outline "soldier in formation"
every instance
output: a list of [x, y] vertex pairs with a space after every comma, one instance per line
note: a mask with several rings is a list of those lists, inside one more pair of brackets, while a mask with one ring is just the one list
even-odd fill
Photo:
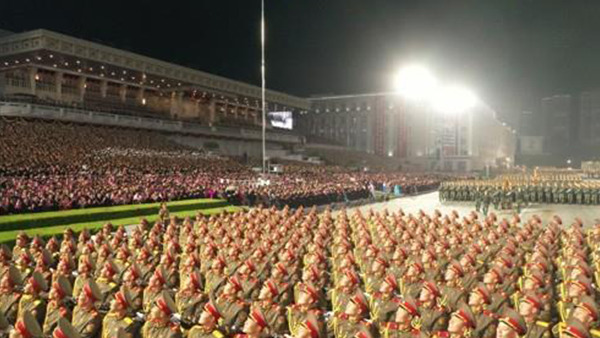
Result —
[[342, 211], [335, 216], [329, 211], [255, 208], [250, 211], [180, 220], [162, 211], [163, 218], [152, 225], [143, 221], [129, 233], [108, 226], [94, 235], [83, 231], [78, 237], [70, 231], [46, 244], [41, 237], [30, 238], [21, 233], [14, 250], [4, 247], [0, 251], [0, 332], [10, 332], [28, 338], [40, 336], [104, 338], [123, 337], [260, 337], [289, 335], [295, 337], [552, 337], [599, 337], [597, 296], [600, 273], [600, 224], [584, 224], [578, 219], [567, 225], [558, 216], [544, 221], [540, 217], [500, 219], [492, 212], [484, 216], [474, 211], [461, 217], [456, 211], [443, 216], [442, 212], [407, 214], [401, 210], [380, 212]]

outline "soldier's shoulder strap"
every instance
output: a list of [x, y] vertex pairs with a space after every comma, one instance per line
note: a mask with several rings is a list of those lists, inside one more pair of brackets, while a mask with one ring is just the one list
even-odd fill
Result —
[[550, 327], [550, 323], [543, 321], [536, 321], [536, 325], [537, 325], [544, 328], [548, 328]]

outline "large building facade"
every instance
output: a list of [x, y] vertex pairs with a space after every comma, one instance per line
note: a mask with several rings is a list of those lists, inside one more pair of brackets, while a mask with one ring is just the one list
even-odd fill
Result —
[[394, 93], [369, 94], [311, 98], [311, 108], [309, 112], [301, 115], [297, 123], [299, 131], [313, 142], [330, 142], [353, 149], [382, 156], [398, 158], [423, 170], [465, 171], [482, 170], [487, 167], [509, 166], [514, 163], [515, 141], [514, 131], [496, 119], [495, 112], [483, 104], [479, 104], [471, 110], [456, 114], [441, 114], [426, 104], [410, 103]]
[[[66, 104], [70, 106], [103, 111], [120, 112], [152, 117], [189, 121], [210, 125], [227, 124], [252, 126], [261, 124], [261, 88], [259, 87], [125, 51], [45, 30], [36, 30], [27, 32], [0, 35], [0, 93], [4, 98], [19, 99], [35, 99], [37, 103]], [[307, 100], [283, 93], [268, 90], [266, 94], [269, 110], [282, 110], [299, 112], [310, 108]]]

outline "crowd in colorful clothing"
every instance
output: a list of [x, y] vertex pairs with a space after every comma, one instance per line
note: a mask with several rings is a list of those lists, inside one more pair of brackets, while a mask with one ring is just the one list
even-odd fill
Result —
[[436, 210], [431, 213], [406, 214], [401, 210], [365, 213], [340, 211], [335, 215], [329, 210], [319, 214], [316, 209], [260, 208], [230, 214], [179, 220], [162, 207], [159, 221], [152, 225], [143, 220], [130, 231], [107, 224], [97, 233], [64, 231], [62, 239], [33, 237], [20, 233], [12, 250], [4, 246], [0, 252], [0, 324], [0, 336], [12, 331], [11, 337], [36, 338], [52, 335], [56, 338], [92, 337], [274, 337], [286, 335], [305, 338], [334, 337], [558, 337], [587, 338], [600, 335], [596, 329], [600, 315], [596, 301], [600, 240], [600, 225], [585, 225], [578, 219], [566, 225], [558, 216], [545, 220], [533, 215], [530, 219], [499, 219], [492, 213], [483, 219], [475, 212], [462, 216], [455, 212], [445, 215]]
[[33, 212], [175, 200], [208, 197], [228, 198], [233, 203], [295, 206], [331, 203], [370, 197], [368, 185], [398, 182], [413, 191], [436, 188], [441, 178], [431, 175], [411, 175], [403, 173], [372, 173], [352, 172], [340, 167], [308, 165], [288, 165], [284, 167], [285, 175], [271, 175], [265, 179], [271, 184], [260, 184], [258, 175], [248, 166], [235, 159], [211, 155], [173, 142], [168, 135], [159, 132], [34, 120], [0, 118], [0, 214]]

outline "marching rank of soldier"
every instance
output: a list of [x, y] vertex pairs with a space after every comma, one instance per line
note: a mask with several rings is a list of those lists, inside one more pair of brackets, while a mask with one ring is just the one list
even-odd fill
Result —
[[258, 208], [248, 211], [179, 220], [162, 207], [159, 220], [154, 225], [143, 220], [130, 231], [107, 224], [95, 234], [85, 230], [77, 234], [67, 227], [60, 238], [29, 237], [25, 232], [19, 233], [12, 249], [4, 245], [0, 248], [0, 337], [23, 338], [109, 338], [292, 337], [305, 338], [436, 337], [527, 338], [558, 337], [581, 338], [600, 337], [598, 295], [600, 279], [600, 224], [584, 224], [578, 219], [567, 225], [557, 216], [542, 221], [541, 217], [500, 219], [491, 211], [486, 217], [474, 211], [461, 217], [456, 211], [444, 215], [438, 211], [407, 214], [401, 210], [376, 212], [341, 211], [334, 217], [329, 208], [319, 214], [316, 209]]
[[552, 175], [535, 174], [531, 176], [523, 175], [504, 175], [495, 179], [483, 180], [464, 180], [443, 182], [440, 187], [439, 196], [441, 202], [454, 201], [467, 201], [475, 203], [475, 210], [486, 215], [492, 206], [496, 210], [513, 210], [519, 214], [521, 209], [529, 204], [537, 203], [552, 204], [565, 204], [596, 205], [600, 204], [600, 180], [582, 180], [579, 175], [565, 177]]

